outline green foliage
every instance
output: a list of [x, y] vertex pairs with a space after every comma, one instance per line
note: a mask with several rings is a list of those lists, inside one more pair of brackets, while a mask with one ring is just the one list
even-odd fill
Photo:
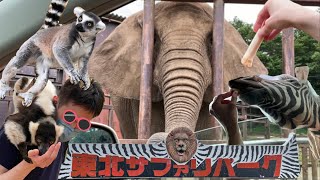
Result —
[[[310, 75], [309, 81], [320, 94], [320, 88], [319, 77], [314, 76], [320, 71], [320, 43], [307, 34], [300, 30], [295, 30], [294, 35], [295, 41], [294, 39], [295, 62], [296, 66], [304, 65], [308, 65], [310, 69]], [[270, 41], [264, 41], [258, 51], [257, 55], [267, 68], [269, 72], [269, 75], [278, 75], [282, 73], [282, 45], [281, 36], [278, 35], [274, 40]], [[237, 29], [247, 44], [249, 45], [255, 34], [253, 31], [253, 25], [242, 21], [236, 17], [230, 22], [236, 29]], [[320, 8], [317, 10], [320, 11]]]

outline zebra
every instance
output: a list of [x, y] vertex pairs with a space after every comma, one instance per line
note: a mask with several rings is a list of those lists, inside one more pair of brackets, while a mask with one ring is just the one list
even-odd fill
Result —
[[[300, 169], [298, 153], [298, 147], [295, 134], [291, 133], [288, 140], [282, 145], [229, 145], [207, 145], [197, 142], [197, 150], [191, 159], [196, 159], [196, 167], [198, 167], [209, 158], [212, 166], [221, 158], [226, 158], [233, 159], [231, 164], [234, 168], [238, 163], [255, 162], [259, 162], [267, 155], [281, 155], [282, 159], [278, 178], [297, 178], [300, 173]], [[90, 143], [70, 143], [66, 157], [64, 162], [62, 163], [59, 175], [59, 179], [71, 178], [72, 164], [72, 154], [91, 154], [97, 155], [100, 157], [105, 157], [106, 155], [122, 157], [128, 159], [131, 157], [143, 157], [150, 162], [152, 158], [163, 158], [170, 159], [170, 155], [167, 151], [165, 142], [163, 141], [159, 143], [149, 144], [112, 144]], [[187, 164], [188, 162], [179, 163], [175, 162], [176, 164], [183, 165]]]
[[272, 122], [284, 128], [291, 129], [301, 128], [304, 127], [320, 129], [319, 120], [319, 110], [320, 101], [319, 97], [309, 82], [310, 81], [300, 80], [292, 76], [285, 74], [277, 76], [271, 76], [263, 75], [239, 78], [229, 81], [229, 86], [239, 92], [239, 98], [247, 104], [258, 107], [267, 118]]
[[308, 128], [309, 141], [313, 148], [311, 149], [314, 154], [314, 157], [319, 159], [320, 155], [320, 145], [319, 147], [320, 141], [319, 137], [320, 133], [320, 98], [311, 85], [306, 76], [299, 79], [287, 74], [283, 74], [277, 76], [259, 75], [248, 77], [242, 77], [235, 79], [229, 81], [229, 86], [238, 92], [240, 100], [248, 104], [259, 108], [264, 115], [273, 123], [287, 129], [296, 129], [306, 127]]

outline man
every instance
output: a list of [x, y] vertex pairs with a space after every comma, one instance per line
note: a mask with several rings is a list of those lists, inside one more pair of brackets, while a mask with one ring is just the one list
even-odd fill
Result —
[[76, 122], [66, 125], [62, 119], [66, 110], [71, 110], [75, 113], [77, 117], [81, 117], [90, 120], [99, 115], [103, 107], [104, 101], [104, 94], [100, 86], [97, 82], [93, 82], [88, 90], [83, 90], [77, 85], [72, 85], [68, 79], [62, 87], [59, 94], [59, 98], [57, 98], [57, 114], [59, 118], [57, 122], [65, 127], [69, 126], [67, 129], [72, 131], [72, 133], [67, 133], [64, 130], [63, 138], [56, 144], [51, 145], [47, 152], [40, 156], [38, 149], [30, 150], [28, 153], [28, 157], [32, 160], [33, 164], [30, 164], [23, 160], [18, 150], [14, 145], [10, 143], [3, 131], [2, 127], [0, 131], [0, 179], [16, 180], [21, 179], [30, 179], [34, 180], [38, 179], [53, 180], [58, 178], [61, 163], [63, 162], [68, 142], [78, 132]]

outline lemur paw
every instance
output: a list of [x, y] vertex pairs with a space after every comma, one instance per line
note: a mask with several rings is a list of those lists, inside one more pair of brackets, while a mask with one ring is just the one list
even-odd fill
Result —
[[78, 72], [77, 74], [77, 72], [73, 70], [72, 72], [71, 70], [69, 77], [70, 75], [70, 82], [73, 84], [78, 84], [80, 81], [80, 76]]
[[7, 85], [0, 81], [0, 99], [4, 99], [6, 95], [7, 90], [8, 91], [12, 89]]
[[18, 95], [24, 99], [24, 101], [22, 103], [23, 106], [28, 107], [31, 105], [34, 98], [34, 94], [33, 94], [29, 92], [24, 92], [26, 93], [19, 93]]
[[0, 99], [4, 99], [6, 94], [6, 91], [1, 89], [0, 90]]
[[90, 89], [88, 88], [91, 86], [91, 82], [89, 78], [85, 78], [87, 79], [83, 80], [84, 84], [81, 88], [84, 90]]

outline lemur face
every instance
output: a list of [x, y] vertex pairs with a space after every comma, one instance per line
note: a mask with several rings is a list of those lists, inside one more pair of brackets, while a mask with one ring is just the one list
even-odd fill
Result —
[[52, 117], [48, 117], [41, 121], [32, 124], [30, 127], [30, 131], [32, 138], [33, 144], [34, 144], [38, 147], [40, 154], [41, 155], [45, 153], [52, 144], [57, 143], [57, 142], [59, 138], [62, 134], [64, 129], [62, 126], [58, 126], [55, 121]]
[[77, 17], [76, 26], [77, 31], [83, 33], [90, 33], [95, 34], [99, 32], [104, 30], [106, 27], [99, 17], [94, 14], [93, 13], [84, 11], [82, 8], [78, 7], [77, 6], [74, 10], [74, 14], [75, 13]]

